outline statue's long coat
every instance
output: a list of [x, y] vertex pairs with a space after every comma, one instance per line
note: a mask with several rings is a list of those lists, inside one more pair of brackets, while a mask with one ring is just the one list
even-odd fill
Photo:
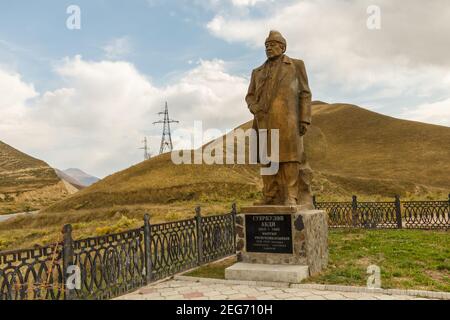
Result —
[[[268, 88], [267, 81], [267, 76], [268, 60], [261, 66], [253, 70], [250, 84], [246, 100], [249, 107], [258, 106], [254, 108], [263, 110], [254, 115], [253, 127], [255, 130], [262, 129], [279, 129], [279, 162], [303, 162], [304, 158], [303, 139], [299, 133], [299, 126], [301, 122], [311, 124], [311, 93], [309, 88], [306, 70], [302, 60], [293, 59], [283, 54], [279, 67], [274, 69], [274, 75], [275, 79], [273, 88]], [[270, 140], [268, 144], [270, 149]]]

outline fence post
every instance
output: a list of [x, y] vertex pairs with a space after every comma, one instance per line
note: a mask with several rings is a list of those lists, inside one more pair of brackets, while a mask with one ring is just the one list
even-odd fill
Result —
[[353, 227], [356, 227], [357, 223], [358, 214], [357, 209], [358, 208], [357, 201], [357, 197], [358, 196], [354, 195], [352, 197], [352, 223]]
[[450, 192], [448, 195], [448, 218], [450, 221]]
[[195, 208], [196, 215], [196, 219], [197, 239], [197, 252], [198, 256], [197, 265], [201, 265], [203, 261], [203, 241], [202, 224], [201, 209], [199, 206]]
[[317, 208], [316, 195], [313, 195], [312, 199], [313, 201], [314, 208]]
[[144, 216], [144, 235], [145, 267], [145, 280], [147, 284], [151, 282], [152, 278], [152, 271], [151, 250], [151, 233], [150, 216], [147, 212]]
[[75, 294], [74, 289], [69, 289], [67, 285], [68, 271], [69, 267], [74, 264], [74, 253], [72, 233], [72, 224], [65, 224], [62, 231], [63, 235], [63, 269], [62, 267], [63, 277], [64, 300], [72, 300], [75, 298]]
[[402, 221], [401, 206], [400, 197], [399, 195], [395, 195], [395, 203], [396, 215], [397, 227], [398, 229], [402, 229]]
[[237, 215], [236, 203], [233, 203], [232, 206], [232, 221], [233, 225], [232, 227], [233, 243], [234, 253], [236, 253], [236, 213]]

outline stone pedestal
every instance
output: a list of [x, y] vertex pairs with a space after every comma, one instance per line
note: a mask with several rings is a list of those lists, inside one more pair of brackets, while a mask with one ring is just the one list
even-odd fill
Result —
[[269, 282], [299, 283], [304, 279], [308, 278], [309, 274], [309, 270], [308, 266], [294, 265], [279, 265], [257, 264], [253, 264], [240, 262], [226, 269], [226, 278], [236, 280], [247, 280]]
[[326, 211], [316, 210], [305, 210], [298, 206], [254, 206], [242, 208], [242, 212], [236, 216], [236, 237], [238, 264], [226, 269], [225, 275], [227, 279], [244, 280], [259, 280], [262, 276], [265, 281], [282, 281], [288, 279], [298, 283], [308, 275], [314, 275], [320, 272], [328, 265], [328, 228]]

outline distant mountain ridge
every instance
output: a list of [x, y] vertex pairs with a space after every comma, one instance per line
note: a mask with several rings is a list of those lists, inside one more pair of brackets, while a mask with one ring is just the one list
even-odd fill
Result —
[[100, 179], [85, 172], [77, 168], [68, 168], [70, 169], [63, 170], [64, 174], [65, 174], [73, 178], [74, 180], [79, 182], [82, 186], [86, 187], [91, 185], [95, 183], [100, 180]]
[[86, 187], [85, 185], [76, 179], [71, 176], [67, 175], [65, 172], [55, 168], [54, 170], [59, 178], [69, 183], [75, 187], [80, 190]]

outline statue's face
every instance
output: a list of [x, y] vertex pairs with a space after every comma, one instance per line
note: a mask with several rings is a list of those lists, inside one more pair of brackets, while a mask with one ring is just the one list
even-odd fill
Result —
[[284, 52], [284, 46], [282, 43], [275, 41], [269, 41], [265, 43], [266, 50], [266, 54], [269, 59], [275, 58], [283, 54]]

